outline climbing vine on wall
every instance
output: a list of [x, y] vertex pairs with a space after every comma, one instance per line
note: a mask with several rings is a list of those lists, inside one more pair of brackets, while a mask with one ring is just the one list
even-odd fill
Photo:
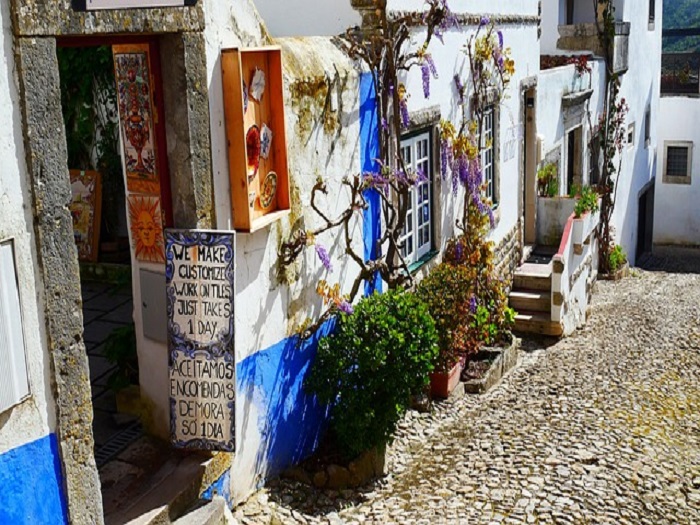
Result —
[[625, 99], [620, 97], [620, 77], [614, 70], [615, 10], [612, 0], [594, 0], [594, 8], [597, 15], [597, 27], [599, 41], [603, 50], [605, 65], [605, 95], [603, 112], [592, 136], [598, 139], [602, 158], [602, 165], [598, 190], [601, 200], [601, 222], [596, 232], [599, 243], [599, 268], [602, 273], [610, 273], [610, 254], [615, 246], [612, 219], [615, 207], [617, 191], [617, 178], [621, 170], [622, 160], [621, 152], [624, 146], [626, 126], [626, 118], [629, 108]]
[[[385, 0], [377, 0], [376, 5], [376, 27], [349, 29], [341, 43], [349, 56], [363, 64], [371, 73], [377, 105], [377, 117], [379, 124], [378, 157], [372, 170], [343, 180], [350, 193], [350, 204], [336, 216], [319, 208], [318, 196], [328, 192], [326, 181], [320, 178], [312, 188], [311, 207], [321, 221], [321, 226], [312, 230], [297, 229], [281, 247], [280, 260], [281, 265], [290, 265], [308, 246], [314, 246], [316, 253], [328, 271], [332, 271], [332, 263], [327, 250], [320, 244], [320, 237], [326, 232], [333, 231], [341, 234], [344, 247], [343, 253], [360, 268], [349, 294], [341, 295], [339, 286], [332, 286], [323, 280], [318, 287], [327, 308], [316, 324], [305, 327], [302, 335], [308, 336], [329, 317], [339, 310], [350, 312], [352, 302], [359, 292], [363, 283], [381, 279], [392, 289], [411, 285], [413, 281], [402, 253], [402, 237], [410, 204], [412, 186], [425, 179], [426, 174], [407, 169], [400, 155], [401, 132], [409, 126], [409, 96], [402, 80], [413, 68], [420, 68], [423, 81], [423, 95], [429, 97], [431, 79], [438, 75], [429, 47], [434, 38], [441, 40], [445, 31], [457, 26], [457, 22], [448, 7], [446, 0], [427, 0], [422, 20], [426, 29], [422, 43], [416, 46], [412, 40], [412, 15], [393, 17], [388, 13]], [[357, 219], [369, 207], [368, 199], [377, 198], [381, 212], [382, 230], [373, 251], [374, 256], [366, 261], [363, 253], [358, 253], [353, 242], [353, 229]]]
[[482, 160], [483, 150], [492, 146], [490, 139], [485, 139], [482, 133], [487, 108], [498, 106], [506, 95], [509, 84], [515, 70], [510, 48], [505, 47], [504, 36], [487, 17], [483, 17], [475, 34], [469, 38], [464, 50], [467, 60], [466, 79], [458, 74], [453, 77], [461, 110], [461, 118], [457, 125], [449, 121], [441, 121], [441, 170], [444, 181], [451, 175], [453, 193], [457, 196], [459, 187], [463, 188], [462, 216], [456, 223], [471, 248], [481, 244], [489, 229], [486, 225], [494, 226], [493, 202], [486, 198]]

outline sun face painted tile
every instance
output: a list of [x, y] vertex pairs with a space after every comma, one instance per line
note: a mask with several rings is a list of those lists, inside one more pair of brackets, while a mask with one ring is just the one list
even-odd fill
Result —
[[128, 203], [132, 244], [137, 260], [147, 262], [161, 263], [165, 262], [164, 253], [163, 225], [160, 198], [155, 196], [129, 194]]

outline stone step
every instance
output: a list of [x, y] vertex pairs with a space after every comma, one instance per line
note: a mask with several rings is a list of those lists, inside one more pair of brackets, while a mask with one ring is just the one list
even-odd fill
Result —
[[529, 333], [556, 337], [560, 337], [563, 333], [562, 324], [551, 321], [551, 314], [542, 312], [523, 311], [518, 313], [515, 318], [515, 324], [514, 331], [518, 333]]
[[105, 525], [161, 525], [170, 524], [172, 519], [180, 516], [198, 500], [202, 482], [207, 470], [206, 459], [196, 454], [192, 454], [184, 457], [174, 457], [170, 459], [140, 485], [138, 492], [120, 508], [112, 509], [111, 513], [105, 516]]
[[227, 506], [224, 498], [220, 496], [215, 496], [211, 502], [204, 502], [193, 510], [173, 522], [173, 525], [237, 525], [238, 523], [233, 517]]
[[513, 287], [515, 289], [520, 289], [544, 291], [551, 291], [551, 274], [547, 276], [517, 271], [514, 276]]
[[536, 290], [514, 289], [509, 296], [509, 306], [518, 312], [523, 311], [551, 312], [551, 292], [543, 290]]

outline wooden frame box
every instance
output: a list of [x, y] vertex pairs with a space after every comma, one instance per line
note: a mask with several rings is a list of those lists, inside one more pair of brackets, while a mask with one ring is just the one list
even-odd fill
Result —
[[[228, 146], [229, 174], [234, 228], [239, 231], [252, 232], [265, 227], [290, 213], [289, 180], [286, 141], [281, 53], [281, 48], [273, 46], [263, 48], [241, 49], [223, 49], [221, 56], [225, 117]], [[271, 131], [273, 136], [265, 159], [264, 137]], [[260, 95], [259, 91], [260, 71], [264, 76], [264, 89]]]

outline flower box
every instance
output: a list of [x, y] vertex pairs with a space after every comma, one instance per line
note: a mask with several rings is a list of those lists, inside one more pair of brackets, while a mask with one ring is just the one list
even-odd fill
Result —
[[599, 277], [601, 280], [614, 281], [618, 281], [628, 277], [630, 269], [629, 268], [629, 262], [625, 262], [625, 264], [618, 268], [616, 271], [609, 274], [600, 274]]
[[436, 398], [447, 399], [459, 384], [462, 370], [464, 365], [462, 360], [460, 360], [447, 372], [434, 372], [430, 374], [431, 397]]
[[223, 49], [221, 56], [226, 132], [228, 145], [229, 173], [233, 224], [237, 231], [252, 232], [267, 226], [290, 213], [290, 198], [286, 140], [281, 48], [271, 46], [263, 48], [243, 49]]
[[573, 244], [577, 247], [581, 247], [589, 242], [589, 239], [598, 223], [599, 215], [598, 211], [594, 213], [588, 212], [573, 220], [572, 237]]
[[511, 336], [510, 344], [504, 347], [487, 347], [482, 349], [479, 353], [480, 358], [490, 362], [490, 366], [481, 377], [464, 381], [464, 388], [467, 393], [480, 394], [485, 393], [498, 384], [503, 377], [517, 362], [517, 350], [518, 346], [516, 337]]

